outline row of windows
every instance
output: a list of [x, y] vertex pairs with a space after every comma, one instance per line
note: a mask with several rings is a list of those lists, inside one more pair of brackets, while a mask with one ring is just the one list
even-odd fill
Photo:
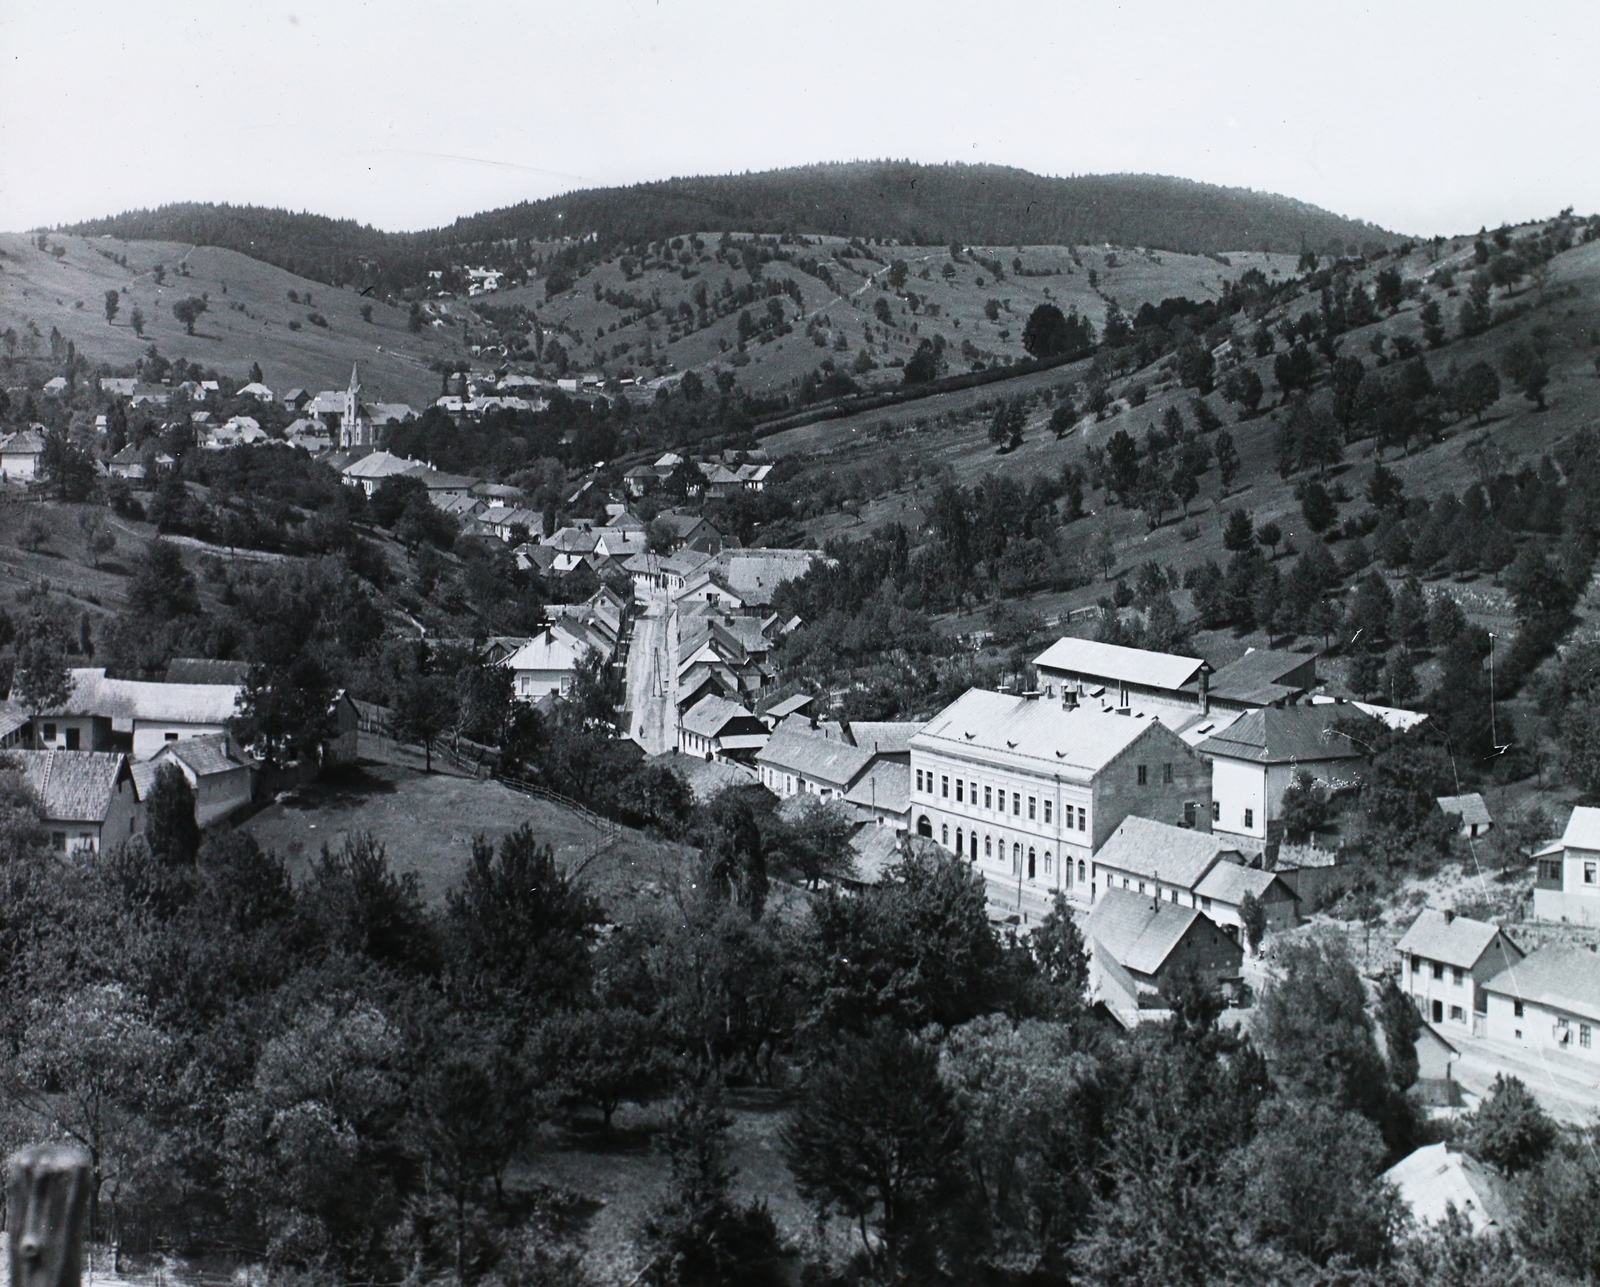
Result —
[[[1578, 1043], [1580, 1047], [1587, 1049], [1592, 1047], [1592, 1034], [1591, 1025], [1581, 1022], [1578, 1026]], [[1565, 1045], [1571, 1040], [1570, 1021], [1565, 1017], [1558, 1017], [1556, 1024], [1560, 1034], [1558, 1039], [1559, 1043]]]
[[[1162, 784], [1172, 784], [1174, 780], [1172, 763], [1162, 763]], [[1141, 786], [1148, 785], [1148, 766], [1140, 763], [1137, 767], [1137, 784]]]
[[[970, 802], [973, 808], [978, 808], [980, 783], [957, 778], [954, 782], [954, 801], [959, 804]], [[1007, 810], [1007, 791], [986, 785], [981, 788], [983, 809], [1004, 814]], [[917, 793], [933, 794], [935, 786], [935, 774], [919, 769], [915, 771]], [[1028, 820], [1038, 821], [1040, 816], [1040, 799], [1031, 795], [1026, 798]], [[1054, 801], [1046, 797], [1042, 803], [1042, 820], [1047, 826], [1054, 823]], [[1019, 792], [1011, 792], [1011, 812], [1013, 816], [1022, 817], [1024, 796]], [[940, 797], [947, 800], [951, 798], [951, 777], [940, 774], [938, 781]], [[1076, 830], [1087, 831], [1087, 810], [1081, 807], [1076, 809]], [[1070, 830], [1074, 824], [1074, 806], [1063, 806], [1062, 822]]]
[[[1441, 980], [1445, 978], [1446, 963], [1436, 961], [1427, 962], [1425, 958], [1415, 955], [1411, 955], [1411, 966], [1413, 975], [1422, 974], [1425, 963], [1431, 966], [1432, 978]], [[1452, 966], [1454, 986], [1463, 986], [1465, 975], [1464, 967]]]
[[[958, 827], [955, 832], [955, 853], [976, 862], [979, 855], [979, 837], [976, 831], [969, 833]], [[1002, 836], [998, 842], [998, 856], [995, 838], [985, 834], [982, 845], [983, 858], [993, 861], [997, 857], [1004, 862], [1006, 843]], [[1019, 841], [1011, 844], [1011, 870], [1013, 875], [1021, 875], [1024, 869], [1024, 849]], [[1025, 851], [1026, 873], [1029, 879], [1037, 879], [1039, 854], [1031, 845]], [[1043, 875], [1050, 876], [1054, 870], [1052, 854], [1047, 849], [1043, 854]], [[1064, 864], [1065, 885], [1070, 888], [1073, 882], [1073, 863], [1069, 857]], [[949, 848], [951, 841], [949, 824], [941, 824], [941, 843]], [[1077, 878], [1080, 883], [1086, 879], [1086, 865], [1081, 859], [1077, 864]]]

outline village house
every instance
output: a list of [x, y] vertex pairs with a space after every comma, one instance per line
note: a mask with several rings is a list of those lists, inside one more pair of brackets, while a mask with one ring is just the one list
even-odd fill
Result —
[[1094, 901], [1096, 888], [1089, 862], [1127, 815], [1134, 814], [1210, 830], [1211, 801], [1210, 766], [1160, 721], [1049, 700], [1037, 693], [1014, 695], [972, 689], [932, 719], [911, 741], [913, 830], [972, 860], [986, 875], [1029, 882], [1029, 890], [1046, 896], [1059, 890], [1084, 906]]
[[1139, 1021], [1139, 1011], [1158, 1008], [1161, 988], [1176, 972], [1192, 970], [1200, 977], [1221, 986], [1240, 979], [1244, 952], [1237, 940], [1196, 908], [1177, 905], [1116, 887], [1099, 897], [1083, 931], [1090, 954], [1090, 997], [1105, 1004], [1128, 1026]]
[[360, 486], [369, 499], [385, 479], [411, 473], [417, 468], [418, 462], [394, 455], [386, 451], [376, 450], [361, 456], [344, 467], [341, 472], [342, 479], [348, 486]]
[[563, 621], [554, 621], [502, 663], [512, 673], [513, 697], [530, 703], [553, 694], [570, 695], [577, 665], [592, 647], [608, 656], [581, 628]]
[[139, 798], [126, 755], [119, 752], [20, 750], [7, 752], [39, 800], [52, 849], [63, 852], [86, 849], [97, 852], [136, 834], [142, 822]]
[[117, 746], [130, 750], [136, 760], [150, 759], [169, 742], [225, 732], [229, 720], [237, 715], [237, 700], [243, 688], [237, 684], [183, 684], [106, 678], [105, 668], [74, 668], [69, 672], [73, 690], [62, 705], [34, 716], [34, 745], [42, 749], [102, 750]]
[[1539, 1052], [1567, 1055], [1589, 1063], [1600, 1063], [1593, 1034], [1600, 1025], [1600, 955], [1594, 947], [1552, 943], [1539, 948], [1483, 983], [1487, 999], [1483, 1035], [1490, 1040]]
[[131, 767], [142, 799], [147, 799], [156, 775], [165, 764], [177, 766], [194, 793], [197, 823], [204, 828], [225, 819], [252, 803], [256, 766], [232, 741], [227, 733], [197, 737], [167, 744], [150, 760], [137, 762]]
[[1458, 833], [1465, 839], [1474, 839], [1487, 834], [1492, 829], [1493, 823], [1487, 805], [1480, 793], [1473, 792], [1456, 796], [1438, 797], [1436, 803], [1442, 813], [1454, 816], [1459, 819]]
[[1212, 826], [1257, 851], [1275, 836], [1284, 792], [1302, 771], [1331, 792], [1357, 786], [1366, 753], [1347, 735], [1335, 728], [1339, 707], [1297, 705], [1285, 707], [1264, 707], [1244, 713], [1225, 728], [1204, 739], [1197, 749], [1212, 762]]
[[253, 398], [263, 403], [271, 404], [274, 400], [273, 391], [262, 383], [258, 382], [250, 382], [240, 387], [236, 392], [236, 396]]
[[41, 462], [48, 429], [41, 424], [33, 424], [0, 440], [0, 480], [15, 482], [31, 482], [42, 478]]
[[1575, 807], [1571, 814], [1562, 838], [1535, 853], [1536, 875], [1534, 894], [1534, 918], [1545, 921], [1568, 921], [1579, 924], [1600, 925], [1600, 807]]
[[751, 765], [770, 739], [771, 735], [765, 724], [746, 708], [719, 696], [708, 695], [682, 716], [679, 729], [678, 748], [682, 753], [705, 758], [719, 758]]
[[129, 398], [134, 394], [137, 386], [137, 379], [130, 377], [125, 378], [113, 377], [100, 377], [99, 384], [100, 390], [110, 396]]
[[1413, 1000], [1426, 1022], [1481, 1036], [1487, 1012], [1486, 983], [1523, 958], [1523, 954], [1497, 925], [1461, 916], [1450, 910], [1425, 909], [1418, 915], [1396, 946], [1402, 990]]
[[781, 798], [804, 794], [815, 795], [823, 799], [842, 799], [865, 775], [874, 758], [870, 751], [788, 727], [778, 729], [756, 757], [755, 762], [760, 781]]
[[1268, 929], [1287, 929], [1298, 923], [1298, 898], [1281, 877], [1267, 871], [1245, 866], [1243, 856], [1226, 835], [1185, 828], [1137, 816], [1127, 816], [1094, 856], [1091, 866], [1091, 898], [1096, 890], [1126, 889], [1177, 905], [1197, 908], [1233, 933], [1243, 928], [1242, 904], [1248, 894], [1262, 905]]

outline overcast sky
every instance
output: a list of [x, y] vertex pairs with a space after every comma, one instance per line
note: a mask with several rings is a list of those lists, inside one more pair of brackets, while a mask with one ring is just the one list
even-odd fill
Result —
[[1541, 4], [1439, 3], [1056, 3], [704, 0], [476, 0], [455, 4], [378, 0], [209, 0], [199, 3], [2, 0], [0, 25], [0, 228], [19, 230], [181, 200], [255, 203], [350, 217], [392, 230], [432, 227], [463, 215], [581, 187], [838, 160], [886, 157], [1009, 164], [1044, 174], [1152, 172], [1278, 192], [1406, 233], [1454, 233], [1576, 208], [1600, 211], [1600, 168], [1593, 159], [1600, 114], [1600, 6], [1593, 0]]

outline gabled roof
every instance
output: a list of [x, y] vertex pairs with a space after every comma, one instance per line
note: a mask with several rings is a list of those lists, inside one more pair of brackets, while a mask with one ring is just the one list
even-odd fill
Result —
[[1226, 852], [1234, 849], [1219, 836], [1131, 815], [1123, 820], [1094, 857], [1097, 865], [1155, 879], [1164, 885], [1193, 890]]
[[40, 799], [47, 820], [53, 822], [104, 822], [120, 775], [127, 772], [125, 755], [119, 752], [27, 750], [6, 752], [21, 771], [30, 787]]
[[1104, 891], [1096, 902], [1084, 935], [1097, 949], [1104, 949], [1112, 958], [1131, 971], [1148, 976], [1156, 975], [1196, 921], [1204, 919], [1199, 910], [1113, 887]]
[[713, 555], [685, 549], [681, 550], [662, 560], [659, 567], [662, 572], [687, 578], [714, 559]]
[[1360, 758], [1364, 754], [1348, 736], [1333, 727], [1337, 716], [1326, 706], [1292, 706], [1283, 708], [1265, 707], [1250, 711], [1199, 745], [1198, 749], [1204, 754], [1262, 764], [1309, 762]]
[[1293, 681], [1288, 677], [1309, 666], [1314, 676], [1315, 656], [1295, 652], [1252, 649], [1234, 661], [1216, 671], [1209, 681], [1208, 690], [1211, 697], [1220, 700], [1265, 705], [1305, 691], [1313, 683]]
[[1436, 802], [1442, 812], [1459, 816], [1464, 825], [1492, 825], [1492, 819], [1486, 804], [1481, 794], [1475, 792], [1462, 795], [1436, 798]]
[[1586, 947], [1557, 944], [1550, 944], [1536, 950], [1523, 959], [1511, 965], [1482, 985], [1487, 991], [1578, 1015], [1600, 1020], [1600, 954]]
[[[677, 539], [684, 539], [688, 534], [698, 531], [702, 526], [716, 530], [706, 519], [696, 515], [673, 512], [659, 514], [655, 521], [669, 529]], [[677, 463], [682, 464], [681, 458], [672, 457]], [[662, 457], [663, 462], [670, 457], [671, 453], [666, 457]]]
[[768, 717], [779, 720], [805, 709], [817, 700], [815, 695], [802, 693], [798, 693], [782, 700], [769, 707], [764, 713]]
[[844, 797], [848, 803], [866, 808], [873, 808], [903, 815], [910, 807], [910, 785], [911, 771], [908, 764], [879, 759], [857, 781]]
[[757, 757], [757, 762], [844, 791], [856, 782], [872, 761], [871, 753], [849, 745], [787, 728], [779, 728]]
[[910, 749], [911, 741], [926, 725], [922, 722], [886, 721], [852, 721], [850, 725], [851, 734], [856, 745], [881, 755], [906, 754]]
[[901, 833], [891, 826], [866, 823], [859, 826], [849, 842], [854, 862], [854, 869], [850, 879], [859, 884], [869, 885], [879, 883], [888, 871], [901, 857]]
[[1512, 1211], [1501, 1180], [1490, 1169], [1467, 1154], [1450, 1151], [1444, 1142], [1419, 1147], [1382, 1174], [1381, 1178], [1393, 1185], [1418, 1225], [1424, 1228], [1445, 1221], [1451, 1208], [1465, 1218], [1474, 1233], [1508, 1225]]
[[226, 733], [185, 739], [166, 744], [153, 758], [153, 762], [168, 758], [180, 761], [199, 777], [211, 776], [236, 771], [246, 766], [232, 755]]
[[715, 738], [729, 725], [743, 719], [754, 720], [755, 716], [744, 707], [714, 694], [705, 697], [683, 716], [683, 727], [690, 732], [708, 738]]
[[788, 549], [738, 549], [721, 551], [716, 557], [715, 569], [720, 583], [737, 595], [745, 604], [762, 605], [770, 603], [777, 588], [785, 582], [803, 576], [824, 555], [814, 550]]
[[1057, 701], [1004, 694], [974, 688], [936, 715], [911, 741], [912, 748], [939, 753], [981, 752], [984, 759], [1033, 772], [1061, 773], [1068, 780], [1086, 782], [1158, 723], [1159, 719], [1120, 715], [1082, 706], [1066, 709]]
[[1561, 840], [1561, 847], [1600, 851], [1600, 808], [1579, 806], [1573, 809]]
[[1178, 690], [1195, 677], [1205, 662], [1199, 658], [1186, 657], [1074, 638], [1062, 638], [1034, 660], [1035, 667], [1094, 676], [1149, 687]]
[[1298, 901], [1298, 897], [1282, 878], [1274, 873], [1224, 860], [1213, 866], [1194, 888], [1195, 895], [1237, 907], [1248, 893], [1260, 901], [1268, 901], [1269, 891], [1272, 896], [1270, 901]]
[[106, 678], [104, 668], [75, 668], [69, 671], [73, 688], [66, 703], [40, 715], [87, 715], [118, 720], [139, 720], [161, 723], [213, 725], [225, 723], [237, 714], [236, 705], [241, 686], [236, 684], [154, 682]]
[[16, 432], [0, 442], [0, 455], [36, 455], [42, 453], [44, 448], [44, 438], [34, 427]]
[[378, 450], [361, 457], [344, 468], [343, 473], [346, 478], [383, 478], [407, 473], [415, 468], [416, 462], [393, 455], [386, 451]]
[[1497, 925], [1427, 907], [1420, 913], [1396, 945], [1396, 950], [1470, 970], [1476, 967], [1486, 952], [1496, 949], [1499, 968], [1505, 968], [1522, 957], [1514, 946], [1495, 947], [1498, 939], [1502, 945], [1506, 943]]

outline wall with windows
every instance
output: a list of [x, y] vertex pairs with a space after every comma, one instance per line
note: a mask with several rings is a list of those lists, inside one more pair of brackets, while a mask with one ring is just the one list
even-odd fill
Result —
[[1493, 992], [1488, 995], [1485, 1035], [1489, 1038], [1537, 1051], [1556, 1052], [1600, 1063], [1596, 1042], [1596, 1030], [1600, 1028], [1600, 1015], [1585, 1015], [1530, 1000], [1520, 1001], [1510, 996]]
[[1402, 963], [1401, 987], [1411, 996], [1424, 1020], [1448, 1030], [1453, 1028], [1469, 1032], [1473, 1023], [1475, 996], [1479, 994], [1471, 971], [1467, 968], [1408, 953]]
[[1539, 859], [1539, 874], [1534, 893], [1534, 914], [1536, 919], [1600, 925], [1600, 852], [1566, 847], [1557, 865], [1552, 859]]

